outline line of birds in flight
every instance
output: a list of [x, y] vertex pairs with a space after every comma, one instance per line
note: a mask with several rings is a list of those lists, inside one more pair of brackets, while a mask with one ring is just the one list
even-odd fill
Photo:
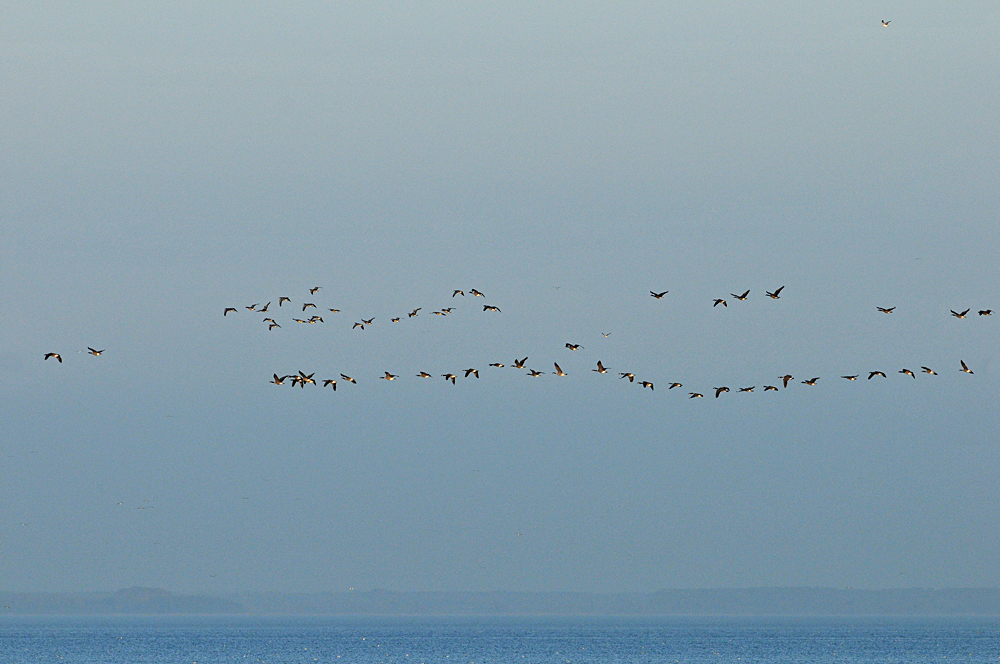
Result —
[[[320, 386], [314, 373], [299, 372], [282, 375], [273, 372], [270, 383], [279, 386], [287, 384], [304, 388], [308, 385]], [[459, 376], [480, 378], [479, 368], [471, 367], [455, 373], [449, 372], [437, 376], [455, 385]], [[515, 358], [511, 368], [526, 370], [526, 376], [537, 378], [547, 373], [527, 366], [528, 356], [520, 359]], [[620, 379], [625, 379], [645, 389], [655, 390], [655, 384], [648, 380], [637, 380], [634, 372], [617, 372]], [[729, 293], [736, 301], [747, 301], [752, 290], [748, 289], [742, 293]], [[321, 386], [337, 390], [338, 378], [324, 378]], [[765, 291], [765, 296], [775, 300], [780, 299], [784, 285], [772, 291]], [[606, 375], [611, 370], [598, 360], [595, 368], [589, 371]], [[552, 363], [555, 371], [547, 372], [559, 377], [569, 376], [556, 361]], [[971, 307], [961, 311], [949, 310], [952, 317], [963, 319], [972, 311]], [[728, 386], [712, 387], [715, 398], [732, 391]], [[778, 377], [784, 390], [795, 377], [789, 373]], [[386, 371], [378, 379], [389, 381], [396, 381], [401, 375]], [[876, 377], [887, 378], [886, 373], [880, 370], [869, 371], [867, 379], [871, 380]], [[245, 307], [248, 311], [266, 312], [270, 301], [258, 310], [259, 303]], [[352, 384], [358, 384], [357, 379], [344, 373], [339, 373], [340, 380]], [[664, 298], [670, 291], [650, 291], [650, 297], [659, 300]], [[572, 352], [583, 349], [581, 344], [567, 342], [564, 347]], [[816, 386], [821, 377], [813, 377], [799, 382], [808, 386]], [[757, 385], [736, 388], [738, 393], [753, 393]], [[434, 374], [421, 370], [415, 376], [422, 379], [435, 378]], [[893, 307], [876, 307], [877, 311], [886, 314], [892, 314], [897, 309]], [[930, 375], [937, 375], [936, 371], [926, 366], [920, 366], [920, 372]], [[964, 360], [960, 360], [960, 371], [969, 374], [973, 374]], [[897, 372], [915, 379], [917, 375], [909, 369], [904, 368]], [[714, 298], [713, 308], [721, 304], [728, 308], [728, 302], [722, 298]], [[375, 321], [371, 318], [355, 323], [354, 327], [370, 325]], [[681, 382], [668, 382], [668, 390], [684, 387]], [[448, 315], [454, 308], [448, 307], [432, 313], [440, 315]], [[861, 374], [841, 375], [842, 379], [856, 381]], [[763, 392], [780, 390], [776, 385], [763, 385]], [[691, 399], [705, 397], [702, 392], [687, 392]], [[992, 316], [992, 309], [977, 310], [980, 316]], [[493, 362], [487, 366], [494, 368], [505, 368], [505, 363]], [[469, 293], [478, 297], [485, 297], [484, 293], [472, 288]], [[225, 307], [223, 315], [239, 311], [234, 307]], [[280, 306], [285, 302], [291, 302], [290, 298], [282, 296], [278, 301]], [[422, 308], [416, 308], [407, 315], [414, 318]], [[452, 294], [452, 298], [466, 293], [457, 288]], [[484, 305], [484, 310], [501, 311], [496, 307]], [[309, 288], [310, 295], [315, 295], [320, 287]], [[315, 303], [303, 303], [303, 308], [316, 307]], [[402, 317], [395, 317], [391, 322], [399, 322]], [[606, 339], [612, 333], [601, 333]], [[270, 319], [271, 326], [277, 323]], [[302, 320], [295, 319], [299, 322], [311, 322]], [[341, 310], [331, 309], [335, 313]]]

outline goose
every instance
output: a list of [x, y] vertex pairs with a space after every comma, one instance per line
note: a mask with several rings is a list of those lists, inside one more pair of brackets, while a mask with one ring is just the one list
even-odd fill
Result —
[[229, 312], [238, 313], [237, 309], [233, 307], [226, 307], [223, 314], [225, 318]]
[[654, 298], [657, 299], [661, 299], [670, 291], [665, 291], [657, 293], [658, 292], [650, 291], [650, 295]]
[[279, 303], [279, 307], [281, 307], [286, 301], [290, 303], [291, 301], [289, 297], [281, 296], [280, 296], [278, 301]]
[[720, 304], [721, 304], [725, 307], [729, 307], [728, 306], [727, 302], [723, 299], [718, 298], [713, 300], [713, 308], [714, 308]]
[[738, 392], [743, 393], [752, 393], [756, 386], [751, 386], [749, 387], [739, 388]]
[[392, 323], [397, 323], [401, 321], [400, 317], [395, 317], [390, 319]]
[[103, 348], [102, 350], [97, 350], [91, 347], [88, 347], [88, 354], [90, 354], [94, 356], [99, 356], [104, 352]]
[[893, 307], [887, 308], [880, 307], [876, 307], [878, 311], [883, 313], [885, 314], [889, 314], [893, 313], [893, 312], [896, 307], [894, 305]]
[[532, 377], [539, 377], [543, 375], [543, 373], [539, 371], [533, 369], [529, 369], [529, 373], [527, 375], [531, 376]]
[[460, 294], [461, 295], [464, 297], [465, 295], [464, 291], [460, 290], [454, 290], [453, 293], [452, 297], [454, 298], [456, 296]]
[[881, 20], [881, 23], [883, 27], [888, 27], [891, 22], [892, 21]]
[[313, 287], [308, 289], [310, 294], [315, 294], [322, 288], [317, 286], [318, 287]]
[[978, 313], [979, 316], [990, 316], [992, 315], [992, 311], [991, 309], [988, 309], [984, 310], [979, 310]]
[[819, 377], [814, 377], [814, 378], [807, 380], [800, 381], [804, 384], [811, 386], [815, 386], [817, 382], [819, 379]]
[[602, 331], [601, 335], [602, 334], [604, 338], [608, 338], [609, 337], [611, 333], [603, 333]]
[[269, 382], [278, 386], [283, 385], [285, 380], [290, 377], [288, 375], [280, 377], [275, 373], [273, 375], [273, 379]]
[[514, 363], [514, 368], [521, 369], [526, 369], [525, 364], [528, 358], [527, 355], [524, 359], [519, 360], [515, 358]]
[[499, 368], [503, 368], [505, 365], [502, 363], [491, 363], [487, 366]]
[[629, 372], [621, 372], [620, 375], [620, 379], [624, 378], [628, 378], [629, 382], [634, 382], [634, 378], [635, 378], [634, 374]]
[[59, 363], [63, 363], [60, 353], [50, 352], [44, 355], [43, 361], [51, 358], [55, 358]]
[[408, 313], [408, 317], [415, 317], [419, 314], [418, 313], [422, 308], [419, 307]]
[[431, 314], [442, 316], [446, 316], [447, 314], [446, 312], [442, 311], [435, 311]]
[[576, 344], [566, 343], [565, 346], [568, 350], [575, 351], [583, 348], [581, 344]]
[[479, 376], [479, 373], [477, 369], [473, 368], [469, 368], [465, 370], [464, 371], [464, 378], [468, 378], [470, 374], [473, 374], [478, 380]]
[[960, 360], [961, 367], [960, 371], [970, 374], [973, 374], [974, 372], [970, 370], [964, 361], [965, 360]]
[[312, 303], [303, 303], [302, 308], [303, 313], [307, 308], [316, 308], [316, 304]]
[[417, 376], [417, 377], [424, 378], [430, 378], [433, 376], [425, 371], [421, 371]]
[[341, 373], [340, 375], [342, 379], [343, 379], [353, 384], [357, 384], [357, 381], [351, 377]]
[[450, 314], [453, 311], [454, 307], [445, 307], [447, 308], [443, 308], [440, 310], [446, 314]]
[[276, 322], [271, 322], [268, 327], [269, 331], [270, 331], [276, 328], [280, 328], [281, 326]]
[[311, 324], [316, 324], [314, 323], [319, 322], [321, 323], [325, 322], [323, 318], [322, 317], [317, 315], [313, 315], [307, 322]]
[[925, 366], [921, 366], [922, 373], [926, 373], [930, 375], [937, 375], [937, 372]]
[[329, 311], [332, 313], [340, 313], [341, 310], [339, 309], [333, 308], [329, 308]]
[[787, 374], [778, 378], [782, 380], [783, 384], [783, 388], [787, 388], [787, 385], [789, 381], [794, 379], [793, 375]]
[[915, 376], [913, 372], [908, 369], [903, 368], [905, 369], [900, 370], [898, 373], [907, 375], [914, 379], [915, 379]]
[[840, 377], [842, 378], [851, 381], [855, 381], [858, 377], [858, 375], [844, 375]]
[[607, 368], [603, 366], [602, 362], [599, 360], [597, 363], [597, 368], [590, 371], [595, 372], [602, 374], [603, 374], [607, 373], [608, 369]]
[[335, 392], [337, 388], [337, 381], [334, 379], [325, 379], [323, 382], [323, 387], [330, 386]]
[[731, 392], [729, 388], [725, 386], [721, 387], [712, 387], [715, 391], [715, 398], [720, 398], [718, 397], [722, 394], [720, 393], [726, 393]]
[[446, 383], [449, 379], [454, 384], [452, 385], [456, 384], [456, 376], [453, 374], [449, 373], [441, 375], [443, 376], [446, 381]]
[[257, 311], [261, 312], [265, 312], [264, 313], [268, 312], [270, 302], [268, 302], [262, 308]]
[[361, 322], [355, 322], [351, 329], [354, 329], [359, 327], [363, 330], [365, 329], [365, 325]]
[[256, 307], [259, 306], [259, 302], [245, 307], [247, 309], [251, 311], [256, 311]]
[[652, 391], [656, 391], [654, 389], [654, 385], [652, 382], [643, 380], [638, 384], [643, 388], [649, 387], [648, 388]]
[[782, 292], [784, 285], [772, 292], [766, 291], [765, 295], [773, 299], [779, 299], [781, 290]]
[[390, 381], [394, 380], [399, 376], [391, 374], [387, 371], [384, 372], [385, 375], [378, 378], [383, 379]]
[[367, 319], [362, 319], [362, 323], [366, 325], [371, 325], [375, 319], [375, 316], [371, 318], [366, 320]]
[[677, 382], [673, 382], [668, 385], [668, 390], [670, 390], [679, 387], [683, 387], [682, 383]]
[[764, 385], [764, 391], [778, 391], [778, 387], [769, 385]]
[[964, 319], [970, 310], [968, 307], [967, 309], [961, 312], [957, 312], [953, 310], [949, 310], [951, 311], [951, 315], [955, 317], [960, 319]]
[[475, 289], [470, 289], [470, 293], [474, 296], [479, 297], [485, 297], [485, 295], [481, 292]]
[[731, 292], [731, 296], [738, 300], [742, 301], [746, 300], [750, 292], [749, 288], [748, 290], [743, 293], [744, 294], [739, 295], [732, 293]]
[[868, 380], [871, 380], [875, 375], [880, 376], [884, 378], [886, 378], [886, 374], [883, 373], [885, 372], [879, 371], [871, 371], [868, 376]]
[[689, 398], [691, 399], [696, 398], [703, 398], [704, 395], [700, 393], [694, 392], [690, 392], [689, 394]]
[[554, 362], [554, 366], [556, 370], [556, 371], [552, 373], [561, 377], [569, 375], [562, 371], [558, 364]]
[[483, 307], [483, 311], [491, 311], [499, 313], [501, 313], [501, 311], [498, 307], [490, 305], [484, 305]]

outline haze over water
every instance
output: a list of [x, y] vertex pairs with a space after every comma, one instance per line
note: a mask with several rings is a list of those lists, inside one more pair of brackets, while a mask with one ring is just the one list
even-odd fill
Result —
[[[777, 3], [758, 9], [724, 1], [677, 9], [656, 3], [512, 4], [500, 9], [477, 3], [226, 4], [164, 3], [82, 8], [40, 3], [0, 10], [0, 278], [5, 296], [0, 336], [0, 530], [7, 591], [102, 590], [139, 585], [189, 592], [362, 589], [651, 591], [666, 587], [976, 587], [998, 585], [997, 324], [998, 296], [998, 18], [996, 3], [908, 4], [891, 1], [878, 5]], [[299, 372], [358, 378], [333, 390], [270, 385], [271, 376]], [[271, 331], [245, 306], [270, 301], [283, 327]], [[326, 321], [311, 326], [290, 321], [304, 302], [315, 302]], [[508, 366], [525, 355], [546, 376], [532, 380]], [[656, 383], [652, 392], [617, 377], [620, 370]], [[761, 391], [788, 372], [796, 379], [777, 393]], [[350, 326], [375, 316], [364, 332]]]

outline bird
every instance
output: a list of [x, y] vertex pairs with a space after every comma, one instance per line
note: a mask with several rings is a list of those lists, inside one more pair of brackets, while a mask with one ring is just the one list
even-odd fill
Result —
[[876, 307], [878, 311], [886, 314], [890, 314], [894, 312], [895, 306], [892, 307], [886, 308], [880, 307]]
[[425, 371], [421, 371], [417, 376], [417, 377], [426, 378], [430, 378], [433, 376]]
[[367, 319], [362, 319], [362, 323], [366, 325], [371, 325], [375, 319], [375, 316], [371, 318], [366, 320]]
[[543, 375], [543, 373], [539, 371], [533, 369], [529, 369], [529, 373], [527, 375], [531, 376], [532, 377], [539, 377]]
[[275, 373], [273, 375], [273, 379], [269, 382], [278, 386], [283, 385], [285, 379], [289, 378], [289, 376], [284, 376], [280, 377]]
[[251, 311], [255, 311], [257, 306], [260, 304], [258, 303], [257, 303], [244, 307], [247, 309]]
[[431, 314], [442, 316], [446, 316], [447, 314], [447, 312], [441, 311], [435, 311]]
[[752, 393], [756, 386], [751, 386], [749, 387], [739, 388], [738, 392], [743, 393]]
[[713, 300], [713, 308], [721, 304], [725, 307], [729, 307], [728, 306], [727, 302], [723, 299], [718, 298]]
[[479, 376], [479, 373], [477, 369], [473, 368], [469, 368], [465, 370], [464, 371], [465, 376], [463, 377], [468, 378], [470, 374], [473, 374], [478, 380]]
[[365, 325], [361, 322], [355, 322], [353, 326], [352, 325], [352, 329], [359, 327], [363, 330], [365, 329]]
[[764, 391], [776, 391], [779, 389], [775, 386], [767, 385], [764, 385]]
[[643, 380], [645, 381], [640, 381], [640, 385], [643, 389], [644, 388], [648, 387], [651, 391], [655, 391], [654, 389], [654, 385], [652, 382]]
[[275, 328], [280, 328], [281, 326], [276, 322], [271, 322], [268, 327], [269, 331], [274, 329]]
[[491, 367], [502, 368], [505, 366], [503, 363], [489, 363], [490, 368]]
[[228, 312], [230, 312], [237, 313], [238, 311], [236, 308], [232, 307], [228, 307], [224, 308], [224, 314], [223, 312], [224, 317], [227, 316]]
[[300, 371], [299, 370], [299, 375], [294, 378], [298, 381], [300, 388], [304, 388], [305, 384], [311, 384], [316, 385], [316, 381], [313, 379], [314, 373], [307, 375]]
[[844, 375], [840, 377], [842, 378], [850, 381], [854, 381], [857, 379], [858, 375]]
[[317, 315], [313, 315], [307, 322], [311, 324], [316, 324], [314, 323], [319, 322], [321, 323], [325, 322], [323, 318], [322, 317]]
[[443, 308], [440, 310], [446, 314], [452, 313], [451, 312], [453, 311], [454, 307], [445, 307], [447, 308]]
[[747, 298], [750, 292], [748, 288], [743, 294], [739, 295], [733, 293], [729, 294], [736, 299], [741, 301], [745, 301]]
[[273, 318], [267, 317], [262, 320], [262, 322], [276, 323], [276, 322]]
[[554, 366], [556, 370], [556, 371], [551, 373], [560, 376], [565, 376], [569, 375], [562, 371], [558, 364], [554, 362]]
[[905, 369], [900, 370], [898, 373], [909, 375], [910, 377], [915, 379], [915, 376], [913, 372], [908, 369], [903, 368]]
[[303, 303], [302, 308], [303, 313], [307, 308], [316, 308], [316, 305], [313, 303]]
[[465, 295], [464, 291], [460, 290], [454, 290], [453, 293], [452, 297], [454, 298], [456, 296], [460, 294], [461, 295], [464, 297]]
[[634, 382], [634, 378], [635, 378], [634, 374], [629, 372], [621, 372], [620, 375], [620, 379], [623, 378], [628, 378], [629, 382]]
[[290, 302], [291, 302], [290, 297], [280, 296], [278, 301], [279, 305], [279, 307], [281, 307], [285, 301]]
[[323, 387], [331, 386], [334, 392], [337, 388], [337, 381], [334, 379], [325, 379], [323, 382]]
[[881, 20], [882, 26], [884, 27], [888, 27], [891, 21]]
[[992, 311], [991, 309], [988, 309], [984, 310], [979, 310], [978, 313], [979, 316], [990, 316], [992, 315]]
[[90, 354], [94, 356], [99, 356], [104, 352], [103, 348], [102, 350], [97, 350], [91, 347], [88, 347], [88, 354]]
[[357, 381], [351, 377], [341, 373], [340, 375], [342, 379], [354, 384], [357, 384]]
[[334, 308], [329, 308], [329, 311], [333, 313], [338, 313], [342, 310]]
[[316, 292], [322, 288], [317, 286], [318, 287], [313, 287], [308, 289], [310, 294], [316, 294]]
[[930, 375], [937, 375], [937, 372], [925, 366], [921, 366], [922, 373], [926, 373]]
[[881, 371], [871, 371], [868, 376], [868, 380], [871, 380], [874, 376], [878, 375], [884, 378], [887, 376]]
[[720, 394], [726, 392], [730, 392], [729, 388], [725, 386], [721, 387], [712, 387], [715, 391], [715, 398], [719, 398]]
[[416, 317], [421, 309], [419, 306], [418, 308], [416, 308], [408, 314], [408, 317]]
[[765, 292], [765, 295], [773, 299], [779, 299], [781, 290], [782, 292], [784, 285], [772, 292], [768, 291]]
[[396, 323], [400, 322], [400, 317], [395, 317], [390, 319], [392, 323]]
[[602, 334], [604, 338], [608, 338], [609, 337], [611, 333], [603, 333], [602, 331], [601, 335]]
[[819, 379], [819, 377], [814, 377], [814, 378], [807, 380], [800, 381], [804, 384], [811, 386], [815, 386], [817, 382]]
[[513, 364], [514, 368], [522, 369], [526, 368], [525, 364], [529, 356], [527, 356], [521, 360], [515, 359]]
[[390, 381], [394, 380], [399, 376], [391, 374], [387, 371], [384, 372], [385, 375], [378, 378], [383, 379]]
[[448, 373], [441, 376], [445, 378], [446, 382], [450, 379], [454, 386], [455, 383], [456, 385], [456, 377], [454, 374]]
[[49, 352], [44, 355], [43, 361], [51, 358], [55, 358], [59, 363], [63, 362], [61, 355], [58, 353], [53, 352]]
[[787, 374], [786, 375], [779, 377], [783, 382], [783, 387], [787, 389], [787, 385], [790, 380], [794, 379], [793, 375]]
[[580, 349], [583, 348], [580, 344], [576, 344], [566, 343], [565, 346], [568, 350], [575, 351]]
[[479, 297], [485, 297], [485, 295], [481, 292], [475, 289], [470, 289], [470, 293], [474, 296]]
[[309, 322], [309, 321], [302, 319], [296, 318], [292, 318], [293, 322], [295, 322], [305, 324]]
[[650, 291], [650, 295], [654, 298], [657, 299], [661, 299], [670, 291], [665, 291], [657, 293], [658, 292]]
[[265, 313], [267, 312], [269, 308], [270, 302], [269, 302], [265, 304], [264, 307], [258, 310], [259, 312], [263, 312]]
[[953, 310], [949, 310], [951, 311], [951, 315], [955, 317], [961, 319], [965, 319], [966, 315], [970, 310], [968, 307], [967, 309], [961, 312], [957, 312]]
[[965, 360], [960, 360], [961, 367], [960, 371], [970, 374], [973, 374], [974, 372], [970, 370], [964, 361]]
[[591, 371], [596, 372], [603, 374], [607, 373], [607, 368], [603, 366], [602, 361], [598, 360], [596, 369], [592, 369]]
[[704, 395], [700, 393], [694, 392], [690, 392], [689, 394], [689, 398], [693, 399], [694, 398], [702, 398]]
[[483, 311], [492, 311], [496, 312], [501, 313], [501, 311], [498, 307], [490, 305], [484, 305], [483, 307]]
[[673, 389], [679, 387], [683, 387], [682, 383], [677, 382], [673, 382], [668, 385], [668, 390]]

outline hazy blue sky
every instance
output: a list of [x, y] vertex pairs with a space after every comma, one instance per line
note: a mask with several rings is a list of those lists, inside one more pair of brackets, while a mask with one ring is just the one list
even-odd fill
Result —
[[[5, 590], [82, 590], [156, 584], [176, 591], [397, 589], [650, 590], [666, 587], [797, 585], [846, 587], [993, 586], [1000, 584], [997, 316], [957, 320], [948, 310], [1000, 308], [1000, 5], [884, 2], [668, 3], [276, 3], [7, 3], [0, 11], [0, 450], [0, 562]], [[269, 376], [302, 370], [323, 379], [345, 372], [360, 381], [333, 391], [271, 386]], [[304, 301], [316, 302], [327, 322], [303, 326], [290, 321]], [[283, 328], [271, 332], [245, 305], [267, 301]], [[525, 356], [544, 378], [486, 366]], [[482, 299], [449, 297], [458, 289], [481, 289], [502, 314], [484, 313]], [[438, 375], [469, 367], [482, 375], [448, 384]], [[617, 378], [620, 370], [655, 382], [655, 393]], [[760, 393], [787, 371], [797, 377], [786, 390]], [[911, 379], [896, 372], [922, 364], [940, 372]], [[373, 315], [377, 322], [363, 333], [350, 325]], [[590, 372], [600, 358], [613, 374]], [[762, 295], [784, 284], [780, 301]], [[429, 312], [455, 304], [447, 318]], [[878, 368], [888, 379], [862, 380]]]

